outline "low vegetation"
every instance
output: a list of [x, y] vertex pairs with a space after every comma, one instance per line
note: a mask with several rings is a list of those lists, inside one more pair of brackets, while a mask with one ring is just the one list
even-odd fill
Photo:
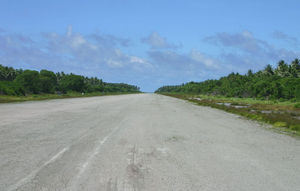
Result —
[[103, 82], [102, 80], [95, 77], [85, 77], [80, 75], [72, 74], [66, 74], [62, 72], [55, 73], [51, 71], [45, 70], [38, 71], [17, 69], [0, 65], [0, 102], [24, 101], [29, 100], [36, 100], [54, 98], [75, 97], [84, 96], [105, 95], [109, 94], [132, 93], [136, 93], [140, 92], [139, 87], [122, 83], [111, 83]]
[[274, 68], [268, 65], [263, 70], [253, 73], [250, 69], [247, 74], [243, 75], [236, 73], [232, 73], [217, 80], [209, 80], [202, 82], [190, 82], [182, 85], [166, 86], [160, 88], [155, 92], [162, 94], [188, 100], [200, 105], [213, 107], [244, 116], [248, 118], [253, 119], [271, 124], [278, 129], [300, 135], [300, 63], [298, 59], [295, 59], [290, 65], [282, 61], [279, 62], [276, 68]]
[[225, 77], [223, 77], [217, 80], [207, 80], [203, 82], [190, 82], [185, 84], [172, 86], [164, 86], [155, 91], [158, 93], [189, 93], [211, 95], [221, 95], [227, 97], [252, 98], [267, 100], [281, 100], [300, 101], [300, 63], [298, 59], [296, 59], [290, 64], [288, 64], [283, 61], [279, 62], [276, 68], [272, 68], [272, 65], [267, 65], [263, 70], [253, 73], [250, 69], [247, 74], [243, 75], [236, 73], [232, 73]]
[[165, 95], [187, 100], [199, 105], [220, 109], [225, 111], [243, 116], [247, 118], [267, 123], [273, 125], [277, 129], [281, 130], [281, 131], [300, 136], [300, 108], [295, 107], [295, 103], [288, 101], [283, 102], [269, 101], [257, 100], [253, 99], [235, 98], [229, 98], [218, 96], [197, 95], [193, 94], [187, 94], [166, 93], [162, 94]]

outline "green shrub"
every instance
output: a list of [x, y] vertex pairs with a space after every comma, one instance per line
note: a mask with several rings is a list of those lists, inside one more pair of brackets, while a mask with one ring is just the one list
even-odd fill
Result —
[[45, 70], [41, 70], [40, 72], [40, 76], [39, 76], [40, 78], [41, 92], [46, 93], [54, 93], [55, 87], [57, 84], [57, 79], [55, 74], [54, 73], [54, 72], [49, 71]]
[[293, 106], [296, 108], [300, 108], [300, 103], [297, 103]]
[[292, 125], [288, 128], [294, 131], [300, 131], [300, 125]]
[[5, 95], [15, 95], [13, 96], [20, 95], [25, 95], [24, 90], [18, 83], [10, 81], [0, 81], [0, 94]]
[[287, 127], [287, 123], [285, 122], [275, 122], [274, 125], [276, 127]]
[[27, 93], [32, 93], [36, 94], [40, 92], [41, 88], [41, 84], [39, 76], [39, 72], [30, 70], [25, 70], [24, 72], [16, 77], [15, 82], [19, 84], [24, 88]]
[[293, 98], [289, 100], [289, 101], [294, 103], [298, 101], [297, 100], [296, 98]]
[[85, 84], [84, 83], [84, 77], [82, 76], [72, 74], [63, 76], [60, 81], [60, 85], [61, 91], [65, 92], [64, 93], [69, 91], [82, 92], [84, 88]]

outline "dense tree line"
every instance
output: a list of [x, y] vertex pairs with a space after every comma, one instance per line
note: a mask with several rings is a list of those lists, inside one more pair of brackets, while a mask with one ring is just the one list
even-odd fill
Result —
[[158, 93], [194, 93], [199, 94], [218, 95], [222, 95], [228, 97], [248, 97], [264, 99], [289, 99], [300, 100], [300, 63], [298, 59], [296, 59], [289, 64], [282, 60], [278, 62], [277, 67], [273, 68], [271, 65], [267, 65], [264, 69], [254, 73], [250, 70], [244, 75], [237, 73], [232, 73], [225, 77], [222, 77], [218, 80], [208, 80], [201, 82], [190, 82], [185, 84], [172, 86], [164, 86], [155, 91]]
[[0, 65], [0, 94], [9, 95], [23, 95], [30, 94], [51, 93], [49, 94], [58, 93], [66, 93], [70, 91], [77, 92], [85, 92], [89, 93], [94, 92], [139, 92], [139, 87], [122, 83], [108, 83], [104, 82], [96, 77], [91, 77], [91, 78], [73, 74], [66, 74], [63, 72], [54, 73], [54, 72], [46, 70], [37, 71], [31, 70], [25, 70], [17, 69]]

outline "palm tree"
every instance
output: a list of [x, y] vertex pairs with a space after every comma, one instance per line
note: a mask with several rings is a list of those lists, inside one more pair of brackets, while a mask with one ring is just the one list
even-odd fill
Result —
[[287, 65], [282, 59], [281, 61], [279, 61], [278, 65], [275, 71], [276, 75], [280, 76], [281, 77], [286, 77], [290, 76], [289, 69], [288, 63]]
[[267, 75], [270, 76], [274, 75], [274, 72], [272, 67], [269, 63], [265, 68], [263, 72]]
[[296, 59], [293, 61], [292, 62], [289, 68], [289, 72], [290, 72], [292, 76], [298, 78], [296, 77], [300, 77], [300, 61], [297, 59]]

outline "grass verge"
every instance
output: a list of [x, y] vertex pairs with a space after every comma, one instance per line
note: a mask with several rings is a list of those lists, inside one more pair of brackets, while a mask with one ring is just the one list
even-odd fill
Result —
[[36, 101], [40, 100], [57, 99], [72, 98], [87, 97], [100, 96], [113, 95], [132, 94], [137, 94], [135, 93], [114, 92], [110, 92], [106, 93], [100, 92], [86, 93], [83, 95], [80, 93], [74, 92], [70, 92], [66, 94], [36, 94], [24, 96], [14, 96], [0, 95], [0, 103], [22, 102], [27, 101]]
[[250, 119], [270, 124], [276, 129], [289, 134], [292, 135], [300, 136], [300, 108], [298, 107], [299, 103], [296, 103], [288, 101], [282, 102], [274, 101], [258, 100], [247, 98], [231, 98], [212, 96], [203, 95], [179, 94], [168, 93], [163, 95], [174, 97], [190, 101], [199, 105], [206, 106], [223, 110], [232, 113], [237, 114]]

